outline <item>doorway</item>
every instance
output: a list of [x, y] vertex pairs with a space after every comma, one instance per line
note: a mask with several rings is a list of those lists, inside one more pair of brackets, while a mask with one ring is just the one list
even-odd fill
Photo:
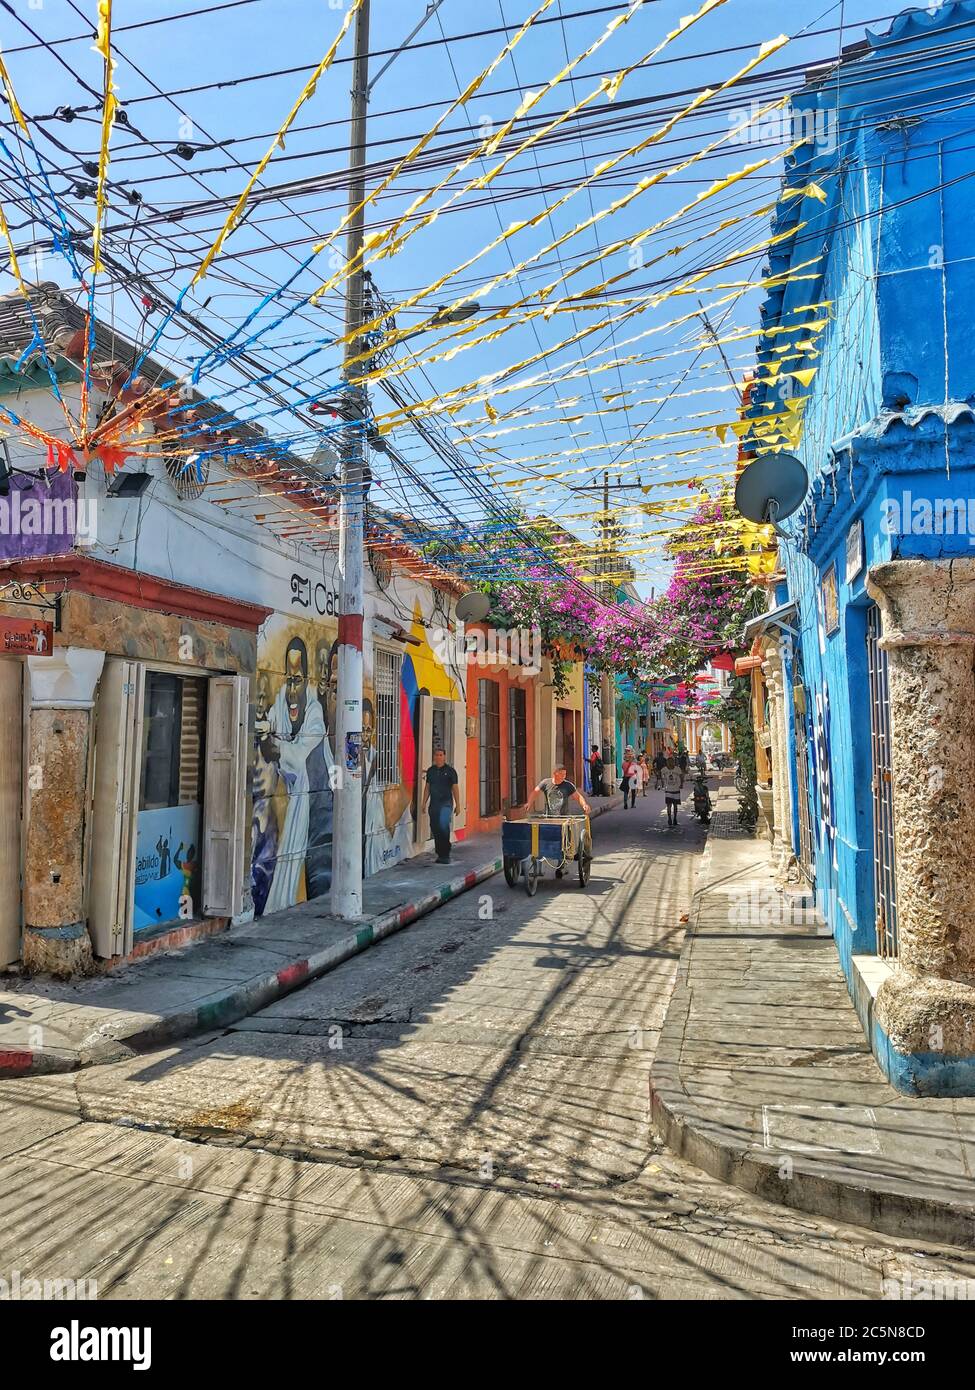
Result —
[[136, 936], [200, 915], [202, 855], [201, 848], [207, 680], [163, 671], [146, 670], [142, 728], [142, 753], [137, 828], [133, 931]]
[[576, 781], [576, 757], [575, 714], [574, 710], [558, 707], [557, 712], [556, 735], [556, 764], [564, 764], [570, 780]]
[[452, 702], [441, 699], [434, 699], [432, 703], [432, 733], [431, 752], [441, 749], [445, 752], [448, 763], [452, 763], [453, 753], [453, 707]]

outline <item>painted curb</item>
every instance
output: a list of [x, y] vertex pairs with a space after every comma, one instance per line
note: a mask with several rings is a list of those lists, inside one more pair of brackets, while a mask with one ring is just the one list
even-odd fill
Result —
[[[150, 1024], [127, 1028], [123, 1021], [115, 1032], [107, 1030], [89, 1035], [76, 1050], [29, 1050], [0, 1048], [0, 1079], [64, 1072], [121, 1061], [137, 1053], [193, 1035], [222, 1028], [265, 1007], [330, 970], [500, 872], [503, 863], [499, 855], [463, 875], [441, 884], [420, 898], [367, 921], [324, 949], [292, 962], [275, 973], [230, 987], [189, 1008], [160, 1016]], [[618, 808], [622, 799], [616, 794], [591, 811], [591, 819]]]
[[0, 1049], [0, 1079], [63, 1072], [120, 1061], [136, 1053], [195, 1034], [216, 1030], [260, 1010], [309, 981], [314, 980], [384, 938], [404, 928], [500, 871], [500, 856], [485, 863], [416, 900], [385, 913], [353, 929], [326, 948], [291, 963], [272, 974], [238, 984], [207, 998], [204, 1003], [163, 1015], [149, 1025], [90, 1035], [75, 1052], [36, 1051]]

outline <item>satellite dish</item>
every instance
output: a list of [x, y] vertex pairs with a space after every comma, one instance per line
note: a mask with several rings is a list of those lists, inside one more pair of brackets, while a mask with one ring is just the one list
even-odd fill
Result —
[[330, 481], [334, 479], [337, 472], [338, 462], [335, 450], [326, 444], [317, 448], [310, 461], [310, 468], [321, 474], [325, 481]]
[[753, 523], [776, 525], [791, 515], [801, 506], [808, 489], [808, 477], [805, 467], [796, 456], [786, 453], [774, 453], [758, 457], [744, 469], [738, 479], [735, 490], [735, 504], [738, 511]]
[[461, 621], [480, 621], [487, 617], [490, 610], [490, 599], [487, 595], [479, 591], [471, 591], [462, 597], [458, 602], [455, 610], [456, 618]]

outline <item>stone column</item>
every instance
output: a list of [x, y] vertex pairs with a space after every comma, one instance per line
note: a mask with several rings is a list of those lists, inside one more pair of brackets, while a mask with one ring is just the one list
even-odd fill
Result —
[[783, 879], [788, 878], [796, 863], [796, 857], [794, 837], [792, 760], [790, 756], [789, 727], [789, 709], [793, 698], [791, 686], [783, 668], [778, 682], [779, 690], [777, 729], [777, 757], [781, 775], [779, 779], [781, 803], [781, 851], [782, 855], [781, 874]]
[[60, 646], [48, 657], [28, 657], [29, 707], [25, 754], [24, 865], [23, 894], [24, 916], [23, 962], [26, 969], [64, 976], [86, 972], [92, 965], [92, 947], [85, 920], [86, 827], [90, 819], [89, 770], [94, 693], [105, 653]]
[[897, 970], [878, 990], [875, 1015], [896, 1053], [934, 1053], [971, 1058], [975, 1053], [975, 748], [975, 557], [950, 560], [897, 560], [870, 569], [866, 586], [881, 608], [883, 623], [882, 647], [888, 655], [892, 748], [892, 778], [899, 957]]
[[777, 864], [779, 857], [779, 848], [782, 822], [781, 817], [781, 779], [778, 761], [777, 736], [778, 714], [778, 677], [781, 671], [776, 669], [774, 648], [769, 648], [762, 666], [768, 697], [767, 726], [770, 737], [770, 744], [768, 752], [772, 775], [772, 813], [771, 842], [773, 863]]
[[604, 783], [608, 792], [615, 790], [616, 780], [615, 747], [616, 742], [615, 731], [615, 686], [612, 676], [601, 675], [600, 691], [601, 750], [604, 761]]
[[791, 799], [789, 779], [788, 730], [786, 707], [787, 686], [780, 650], [774, 641], [768, 646], [763, 666], [769, 698], [769, 711], [771, 744], [769, 750], [772, 767], [773, 823], [772, 857], [776, 875], [781, 876], [787, 873], [794, 857], [792, 836]]

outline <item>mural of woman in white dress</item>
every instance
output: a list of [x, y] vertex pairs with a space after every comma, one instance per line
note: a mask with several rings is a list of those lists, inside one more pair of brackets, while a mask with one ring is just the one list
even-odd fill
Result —
[[299, 900], [299, 889], [309, 845], [310, 793], [320, 791], [323, 781], [327, 786], [328, 770], [324, 751], [325, 737], [324, 711], [316, 695], [309, 690], [307, 648], [301, 638], [292, 638], [285, 653], [285, 680], [270, 712], [269, 731], [262, 740], [260, 750], [265, 760], [275, 766], [287, 789], [288, 802], [272, 880], [265, 905], [265, 912], [270, 913], [291, 906]]

